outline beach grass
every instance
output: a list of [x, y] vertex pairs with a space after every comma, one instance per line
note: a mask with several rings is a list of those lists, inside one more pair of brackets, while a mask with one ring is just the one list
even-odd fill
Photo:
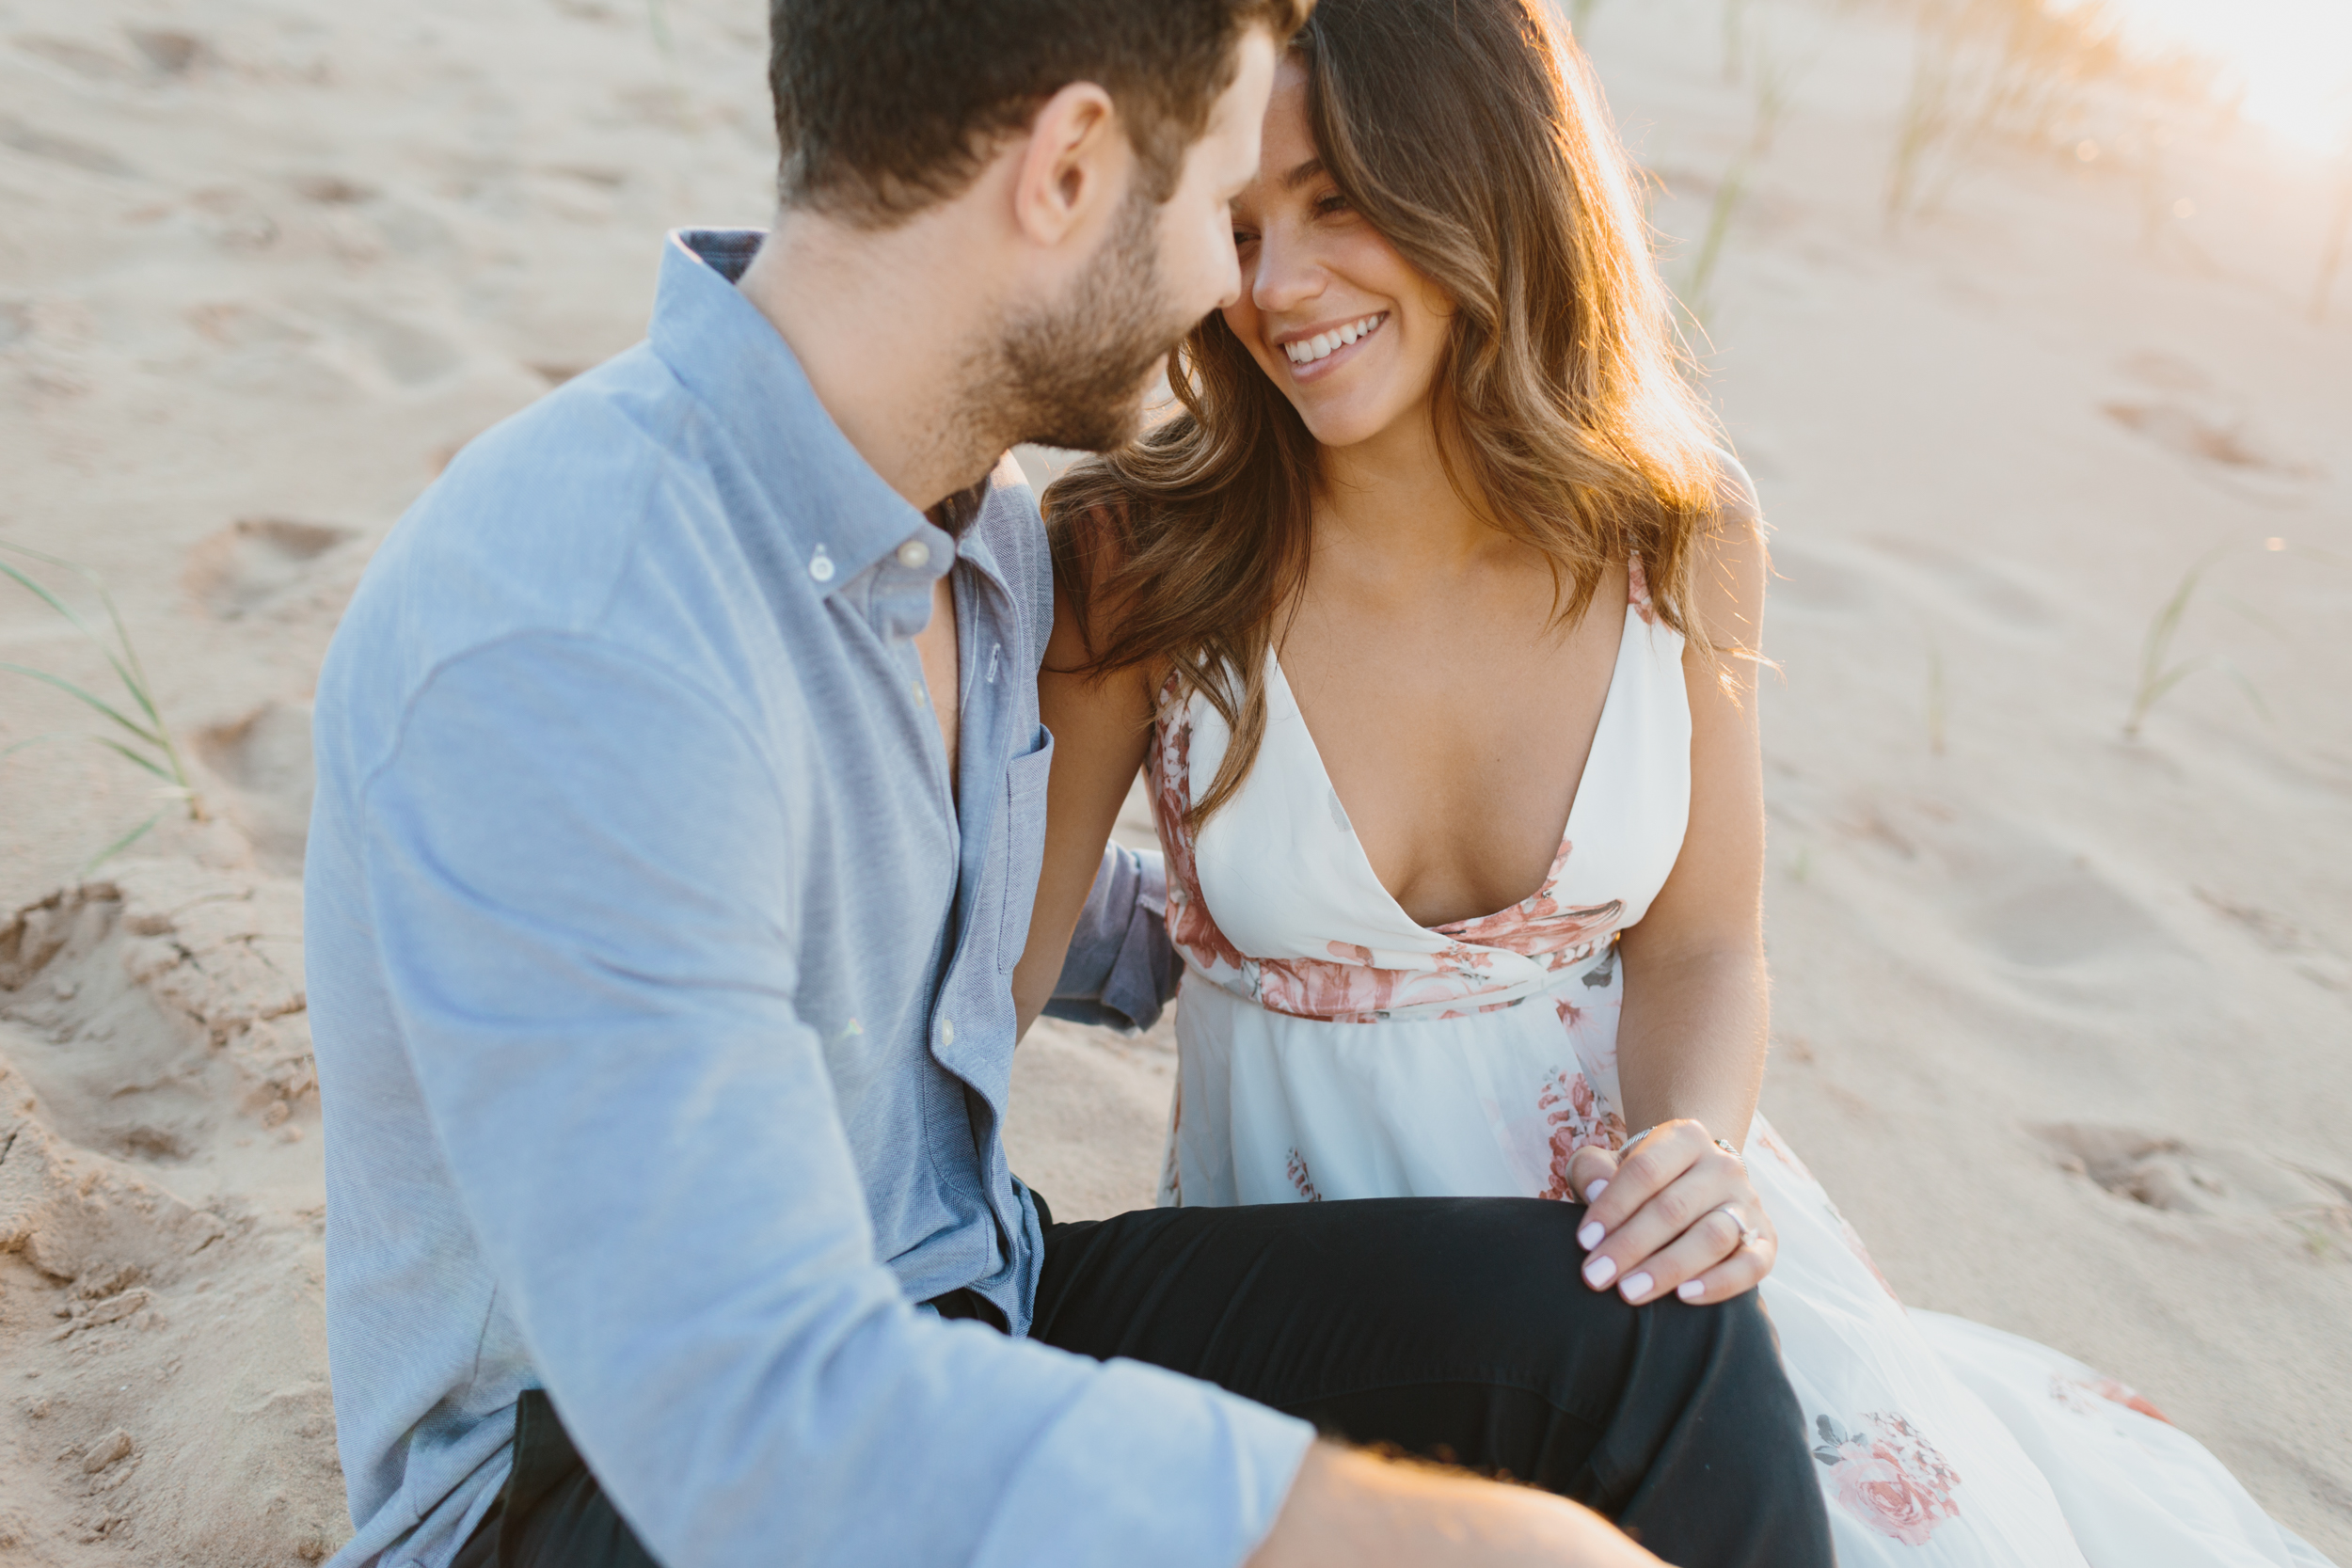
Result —
[[[74, 562], [8, 541], [0, 541], [0, 574], [33, 594], [102, 651], [129, 701], [112, 701], [64, 676], [26, 664], [0, 660], [0, 671], [36, 681], [66, 694], [106, 723], [100, 731], [53, 731], [18, 741], [0, 752], [0, 760], [36, 745], [56, 739], [81, 739], [100, 746], [158, 781], [154, 794], [167, 803], [87, 862], [85, 871], [125, 850], [151, 831], [178, 806], [195, 822], [207, 819], [206, 807], [155, 699], [153, 688], [109, 589], [98, 573]], [[103, 632], [51, 586], [19, 562], [28, 562], [78, 576], [92, 589], [103, 612], [106, 630]]]
[[1889, 166], [1883, 211], [1890, 227], [1936, 211], [1967, 164], [1996, 143], [2042, 150], [2068, 144], [2089, 112], [2098, 85], [2130, 79], [2138, 70], [2122, 50], [2119, 21], [2106, 0], [2061, 6], [2051, 0], [1928, 0], [1918, 8], [1912, 79], [1899, 115]]
[[2156, 609], [2144, 633], [2134, 691], [2122, 729], [2126, 739], [2137, 739], [2149, 714], [2163, 699], [2192, 675], [2210, 670], [2229, 675], [2263, 717], [2268, 718], [2268, 706], [2250, 680], [2229, 660], [2214, 654], [2177, 658], [2172, 649], [2188, 611], [2207, 574], [2231, 551], [2226, 545], [2210, 552], [2189, 568], [2169, 596]]
[[1753, 173], [1768, 153], [1793, 103], [1799, 69], [1757, 42], [1749, 46], [1755, 62], [1750, 133], [1716, 184], [1704, 230], [1677, 295], [1693, 325], [1702, 326], [1712, 309], [1711, 286], [1729, 240], [1733, 224], [1750, 191]]

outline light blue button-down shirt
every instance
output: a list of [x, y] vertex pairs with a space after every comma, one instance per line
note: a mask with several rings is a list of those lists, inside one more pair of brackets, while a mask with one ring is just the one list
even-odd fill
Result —
[[[1050, 747], [1033, 686], [1050, 615], [1050, 562], [1028, 491], [999, 486], [960, 541], [934, 528], [876, 476], [825, 414], [782, 338], [733, 287], [756, 234], [674, 235], [648, 341], [475, 441], [388, 538], [337, 633], [316, 695], [318, 789], [307, 869], [309, 989], [326, 1119], [329, 1352], [355, 1538], [337, 1564], [446, 1564], [503, 1482], [516, 1397], [542, 1386], [621, 1513], [667, 1566], [1236, 1564], [1267, 1530], [1311, 1435], [1301, 1423], [1157, 1368], [1078, 1358], [1025, 1340], [1041, 1236], [998, 1140], [1014, 1042], [1009, 975], [1022, 946], [1041, 854]], [[1132, 1017], [1155, 1010], [1148, 952], [1148, 865], [1111, 857], [1063, 982]], [[939, 576], [951, 571], [961, 652], [960, 774], [953, 797], [914, 643]], [[1003, 1310], [1016, 1338], [913, 1305], [967, 1285]]]

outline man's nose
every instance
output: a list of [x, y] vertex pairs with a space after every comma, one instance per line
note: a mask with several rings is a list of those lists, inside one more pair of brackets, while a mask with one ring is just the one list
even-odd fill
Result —
[[1228, 233], [1228, 242], [1222, 248], [1221, 254], [1223, 266], [1219, 296], [1213, 309], [1220, 312], [1230, 308], [1241, 297], [1245, 284], [1244, 274], [1239, 262], [1237, 251]]

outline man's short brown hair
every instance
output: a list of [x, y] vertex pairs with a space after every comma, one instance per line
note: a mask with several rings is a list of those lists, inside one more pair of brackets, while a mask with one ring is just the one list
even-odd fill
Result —
[[782, 160], [778, 187], [782, 202], [871, 225], [887, 225], [965, 189], [1003, 138], [1023, 129], [1046, 100], [1072, 82], [1095, 82], [1112, 96], [1140, 163], [1144, 190], [1156, 201], [1173, 194], [1186, 150], [1203, 132], [1211, 107], [1233, 79], [1238, 41], [1253, 26], [1285, 41], [1302, 25], [1313, 0], [771, 0], [771, 79]]

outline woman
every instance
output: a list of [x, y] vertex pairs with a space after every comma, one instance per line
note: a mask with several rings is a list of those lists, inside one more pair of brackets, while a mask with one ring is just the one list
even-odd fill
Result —
[[2324, 1561], [2265, 1517], [2217, 1463], [2122, 1387], [2039, 1345], [1899, 1305], [1828, 1197], [1756, 1113], [1768, 1027], [1760, 911], [1763, 829], [1753, 675], [1766, 566], [1753, 495], [1680, 376], [1627, 166], [1584, 69], [1530, 0], [1325, 0], [1286, 63], [1266, 123], [1261, 177], [1234, 210], [1243, 293], [1192, 334], [1170, 367], [1183, 412], [1128, 450], [1074, 470], [1047, 493], [1063, 597], [1044, 682], [1044, 719], [1057, 736], [1046, 868], [1016, 989], [1031, 1017], [1043, 998], [1127, 784], [1146, 766], [1168, 871], [1168, 928], [1190, 969], [1178, 1024], [1182, 1066], [1161, 1201], [1220, 1204], [1470, 1193], [1588, 1200], [1586, 1282], [1636, 1301], [1716, 1302], [1762, 1283], [1809, 1424], [1844, 1563], [2157, 1565]]

